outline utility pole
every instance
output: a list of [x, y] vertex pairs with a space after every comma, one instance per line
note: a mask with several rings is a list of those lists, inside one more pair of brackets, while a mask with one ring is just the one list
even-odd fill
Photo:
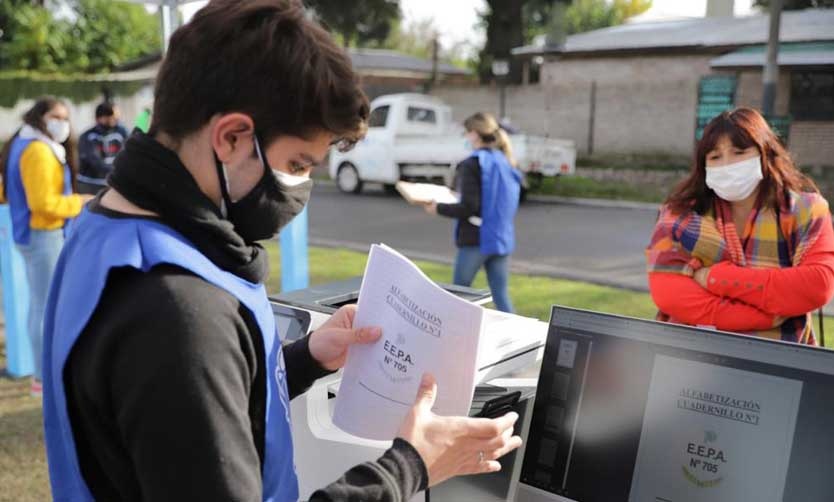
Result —
[[179, 22], [179, 14], [178, 7], [180, 2], [177, 0], [161, 0], [159, 6], [159, 13], [163, 39], [163, 52], [167, 52], [170, 39], [173, 33], [177, 29]]
[[500, 121], [504, 120], [506, 113], [506, 83], [507, 77], [510, 72], [510, 67], [509, 60], [501, 59], [497, 59], [492, 62], [491, 69], [493, 74], [496, 78], [499, 88], [499, 115], [498, 120]]
[[781, 12], [783, 7], [783, 0], [770, 0], [770, 16], [769, 37], [767, 49], [767, 58], [763, 73], [763, 87], [762, 110], [763, 115], [767, 118], [773, 117], [774, 112], [774, 105], [776, 97], [778, 80], [778, 64], [777, 60], [779, 49], [779, 37]]
[[426, 86], [426, 93], [429, 93], [437, 83], [439, 71], [439, 45], [438, 34], [435, 33], [431, 43], [431, 76]]

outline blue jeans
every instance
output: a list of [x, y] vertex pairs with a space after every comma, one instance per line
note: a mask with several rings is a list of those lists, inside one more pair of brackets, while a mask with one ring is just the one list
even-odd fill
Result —
[[514, 312], [508, 293], [509, 263], [509, 255], [482, 255], [478, 246], [459, 247], [454, 266], [454, 284], [469, 287], [474, 279], [481, 266], [485, 266], [487, 279], [496, 308], [501, 311], [510, 313]]
[[63, 230], [32, 230], [30, 232], [30, 244], [16, 246], [23, 258], [25, 265], [30, 297], [27, 324], [27, 328], [32, 347], [34, 367], [34, 378], [42, 380], [43, 326], [43, 320], [49, 287], [64, 241]]

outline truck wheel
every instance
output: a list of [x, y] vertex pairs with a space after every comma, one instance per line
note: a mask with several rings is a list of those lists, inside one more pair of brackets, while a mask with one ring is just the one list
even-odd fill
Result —
[[355, 166], [349, 163], [345, 163], [339, 167], [336, 179], [336, 183], [339, 190], [344, 193], [350, 193], [357, 194], [361, 192], [362, 188], [362, 182]]

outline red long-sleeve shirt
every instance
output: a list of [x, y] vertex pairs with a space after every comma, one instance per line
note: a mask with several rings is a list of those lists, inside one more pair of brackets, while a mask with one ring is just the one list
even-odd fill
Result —
[[708, 276], [706, 289], [700, 286], [693, 278], [677, 274], [657, 272], [649, 273], [649, 285], [652, 298], [660, 310], [679, 322], [694, 325], [709, 325], [722, 330], [737, 331], [764, 330], [773, 327], [776, 317], [790, 317], [805, 314], [823, 306], [834, 296], [834, 229], [828, 219], [815, 243], [809, 249], [799, 265], [794, 267], [758, 269], [738, 266], [730, 262], [721, 262], [711, 267]]

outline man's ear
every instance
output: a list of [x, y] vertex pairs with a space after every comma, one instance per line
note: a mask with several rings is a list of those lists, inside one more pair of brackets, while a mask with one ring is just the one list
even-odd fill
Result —
[[241, 113], [230, 113], [215, 117], [211, 132], [211, 142], [214, 150], [221, 162], [228, 164], [236, 164], [253, 154], [254, 122], [248, 115]]

